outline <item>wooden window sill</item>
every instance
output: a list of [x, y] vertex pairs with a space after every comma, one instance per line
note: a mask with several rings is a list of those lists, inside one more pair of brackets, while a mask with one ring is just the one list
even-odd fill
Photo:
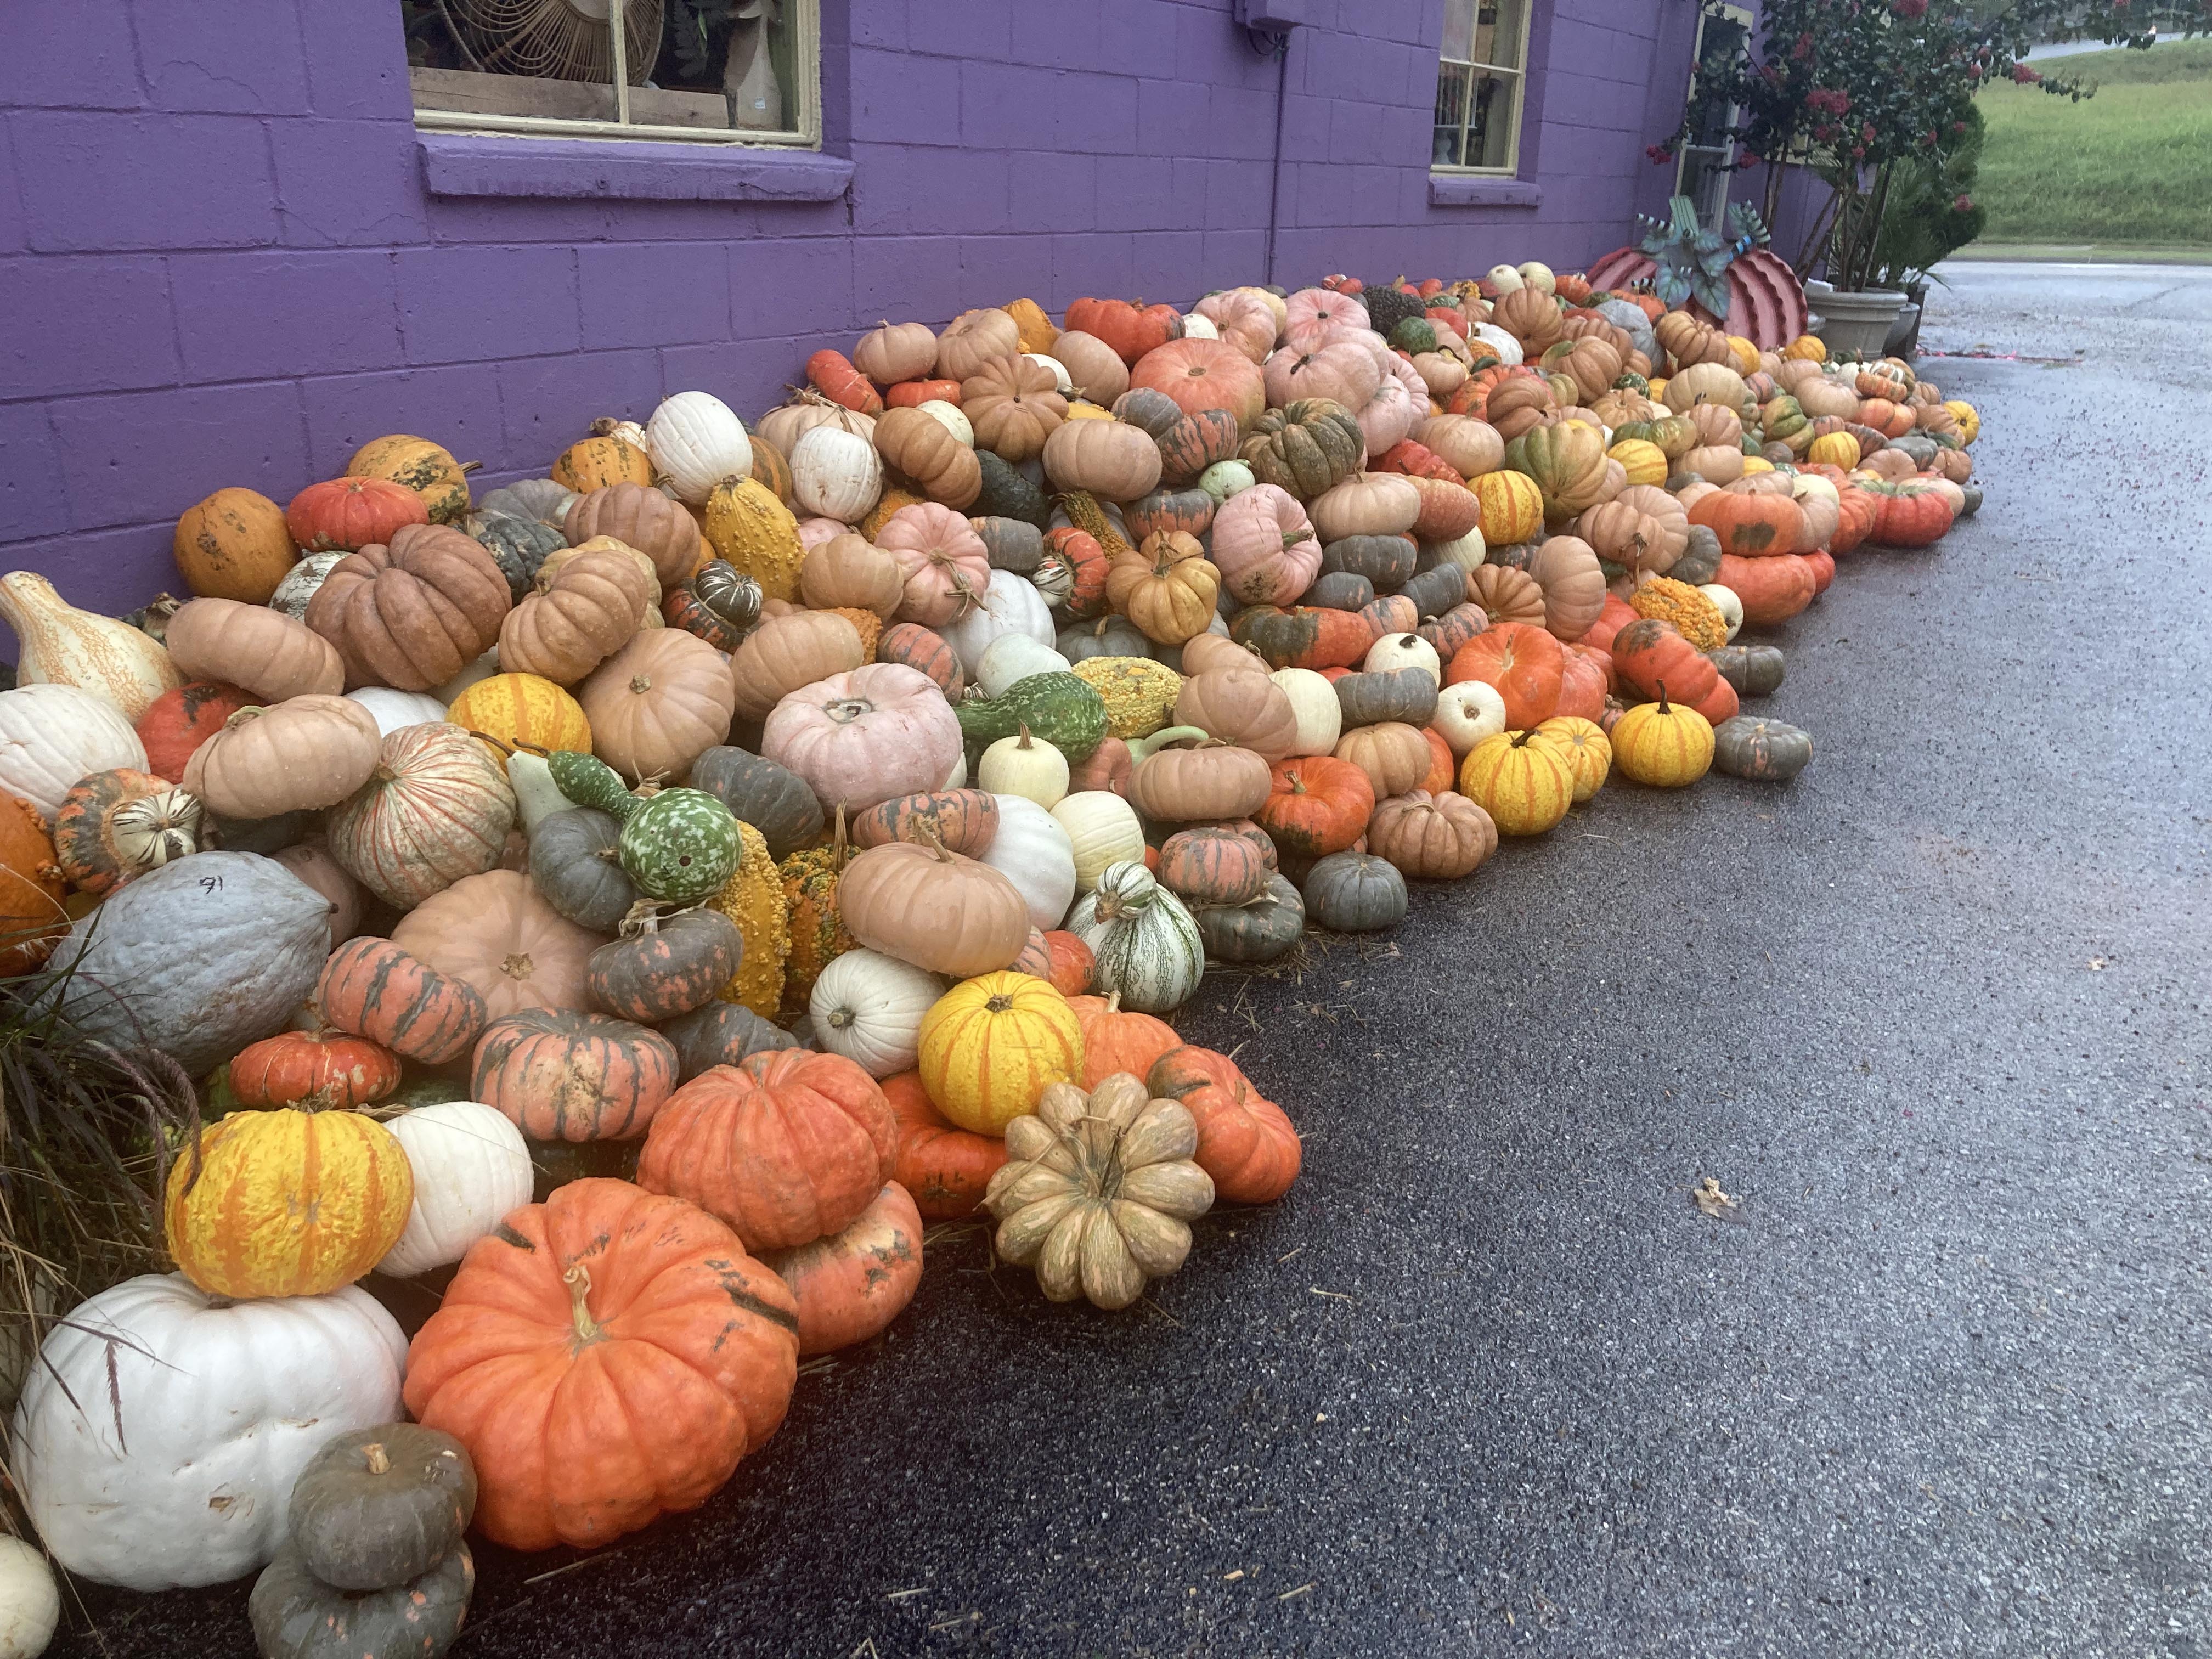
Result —
[[1540, 185], [1508, 176], [1431, 172], [1429, 182], [1429, 199], [1431, 206], [1465, 206], [1535, 208], [1541, 206], [1544, 193]]
[[811, 149], [615, 139], [517, 137], [420, 131], [416, 143], [425, 188], [433, 196], [817, 203], [842, 198], [854, 173], [851, 160]]

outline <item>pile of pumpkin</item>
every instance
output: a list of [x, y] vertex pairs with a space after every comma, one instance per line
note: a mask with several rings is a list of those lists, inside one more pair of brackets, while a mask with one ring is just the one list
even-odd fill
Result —
[[[642, 424], [603, 419], [536, 478], [472, 495], [465, 465], [423, 438], [380, 439], [287, 504], [223, 488], [182, 515], [173, 545], [190, 598], [119, 620], [76, 611], [34, 574], [0, 577], [22, 659], [0, 703], [0, 876], [17, 993], [110, 1041], [159, 1047], [204, 1081], [206, 1127], [174, 1155], [164, 1222], [179, 1275], [132, 1279], [80, 1308], [21, 1386], [12, 1465], [56, 1559], [89, 1578], [145, 1588], [223, 1580], [269, 1563], [289, 1629], [349, 1595], [343, 1639], [442, 1650], [468, 1577], [443, 1545], [365, 1631], [362, 1599], [287, 1546], [284, 1493], [330, 1436], [354, 1459], [417, 1423], [452, 1438], [483, 1536], [515, 1547], [598, 1544], [707, 1498], [782, 1419], [800, 1360], [879, 1334], [915, 1293], [927, 1224], [989, 1213], [1000, 1256], [1033, 1269], [1047, 1297], [1121, 1309], [1182, 1262], [1208, 1207], [1278, 1200], [1299, 1172], [1297, 1133], [1227, 1056], [1182, 1043], [1169, 1024], [1208, 964], [1274, 962], [1312, 929], [1373, 932], [1407, 914], [1407, 882], [1468, 877], [1506, 836], [1540, 836], [1618, 772], [1645, 786], [1792, 775], [1811, 752], [1804, 733], [1738, 711], [1781, 682], [1780, 651], [1732, 640], [1804, 608], [1862, 542], [1924, 545], [1977, 503], [1965, 453], [1978, 422], [1899, 363], [1827, 364], [1816, 340], [1765, 354], [1681, 315], [1528, 265], [1473, 283], [1228, 289], [1176, 310], [1086, 298], [1056, 327], [1032, 301], [881, 328], [806, 362], [806, 386], [750, 428], [708, 392], [671, 396]], [[454, 1467], [411, 1443], [400, 1474], [371, 1470], [386, 1508], [449, 1505]], [[442, 1306], [410, 1340], [358, 1282], [374, 1272], [443, 1284]]]

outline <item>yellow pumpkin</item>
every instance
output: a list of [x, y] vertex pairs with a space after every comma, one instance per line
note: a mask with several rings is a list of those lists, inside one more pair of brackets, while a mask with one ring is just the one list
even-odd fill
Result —
[[1083, 1074], [1084, 1043], [1080, 1024], [1065, 996], [1047, 980], [1006, 969], [965, 981], [945, 994], [925, 1015], [920, 1029], [918, 1068], [927, 1093], [945, 1118], [974, 1133], [999, 1138], [1012, 1119], [1033, 1110], [1045, 1087], [1058, 1081], [1079, 1081]]
[[1826, 362], [1827, 356], [1826, 344], [1817, 337], [1807, 334], [1795, 337], [1784, 349], [1782, 355], [1784, 359], [1811, 362], [1816, 363]]
[[592, 738], [590, 725], [580, 704], [566, 690], [543, 677], [525, 673], [502, 673], [477, 682], [464, 691], [448, 708], [447, 720], [489, 740], [503, 756], [520, 749], [591, 752]]
[[1578, 805], [1591, 799], [1603, 785], [1612, 765], [1612, 746], [1601, 727], [1583, 718], [1561, 715], [1543, 720], [1535, 729], [1536, 738], [1551, 745], [1566, 763], [1573, 781], [1573, 801]]
[[609, 435], [589, 437], [571, 446], [556, 459], [549, 474], [554, 481], [582, 495], [625, 481], [649, 486], [653, 481], [652, 461], [645, 451], [622, 438]]
[[715, 486], [704, 508], [704, 533], [715, 555], [759, 584], [763, 599], [795, 601], [799, 595], [799, 577], [805, 554], [795, 517], [767, 486], [750, 477], [725, 480]]
[[1498, 732], [1479, 742], [1461, 763], [1460, 792], [1488, 811], [1501, 834], [1530, 836], [1546, 832], [1563, 820], [1574, 800], [1575, 780], [1568, 762], [1553, 741], [1539, 738], [1535, 731]]
[[1489, 545], [1504, 545], [1526, 542], [1537, 534], [1544, 522], [1542, 494], [1534, 480], [1523, 473], [1510, 470], [1481, 474], [1470, 483], [1481, 506], [1479, 526]]
[[1753, 456], [1745, 456], [1742, 465], [1742, 475], [1747, 477], [1775, 471], [1773, 464], [1762, 457]]
[[1059, 331], [1036, 301], [1025, 296], [1000, 307], [1016, 320], [1018, 330], [1018, 348], [1024, 353], [1049, 353], [1058, 338]]
[[740, 820], [741, 855], [738, 868], [720, 891], [706, 903], [738, 925], [744, 944], [738, 970], [719, 992], [722, 1000], [739, 1004], [768, 1020], [775, 1018], [781, 1000], [789, 949], [788, 913], [782, 878], [760, 831]]
[[1954, 399], [1946, 401], [1942, 406], [1954, 416], [1959, 423], [1961, 444], [1971, 447], [1978, 434], [1980, 421], [1978, 410], [1966, 400]]
[[1621, 464], [1628, 485], [1662, 485], [1671, 469], [1667, 456], [1658, 445], [1644, 439], [1626, 439], [1614, 444], [1607, 452], [1608, 457]]
[[265, 605], [299, 560], [299, 552], [289, 534], [283, 507], [252, 489], [229, 486], [217, 490], [181, 514], [173, 537], [173, 552], [178, 568], [192, 595], [227, 599], [253, 605]]
[[1659, 702], [1638, 705], [1623, 713], [1610, 734], [1615, 763], [1625, 776], [1653, 787], [1685, 787], [1705, 775], [1711, 763], [1715, 745], [1714, 729], [1704, 715], [1691, 708], [1671, 704], [1662, 696]]
[[1069, 400], [1066, 419], [1114, 419], [1111, 410], [1103, 406], [1081, 399]]
[[1809, 462], [1833, 465], [1849, 471], [1857, 466], [1863, 456], [1857, 437], [1848, 432], [1835, 432], [1816, 437], [1808, 449], [1806, 458]]
[[1662, 402], [1665, 390], [1668, 382], [1668, 376], [1653, 376], [1649, 379], [1647, 397], [1655, 403]]
[[432, 524], [459, 523], [467, 514], [471, 501], [465, 467], [441, 446], [415, 435], [394, 434], [373, 440], [356, 452], [346, 467], [346, 477], [374, 477], [397, 483], [422, 498]]
[[876, 504], [857, 526], [859, 532], [872, 543], [884, 526], [898, 510], [908, 506], [926, 504], [928, 498], [896, 486], [886, 486]]
[[414, 1198], [414, 1179], [405, 1151], [391, 1132], [358, 1112], [282, 1110], [234, 1112], [201, 1131], [198, 1156], [183, 1147], [172, 1167], [166, 1191], [165, 1226], [169, 1253], [192, 1283], [211, 1294], [240, 1298], [320, 1295], [352, 1283], [370, 1271], [396, 1243], [408, 1220]]
[[1736, 366], [1740, 373], [1747, 377], [1759, 371], [1759, 353], [1754, 343], [1744, 337], [1729, 335], [1724, 337], [1734, 356]]

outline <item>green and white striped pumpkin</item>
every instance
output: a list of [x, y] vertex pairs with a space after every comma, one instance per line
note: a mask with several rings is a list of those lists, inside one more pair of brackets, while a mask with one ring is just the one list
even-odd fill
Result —
[[1065, 925], [1094, 952], [1093, 988], [1101, 994], [1119, 994], [1122, 1009], [1163, 1014], [1182, 1005], [1195, 992], [1204, 969], [1204, 945], [1196, 922], [1181, 900], [1158, 884], [1140, 861], [1120, 861], [1103, 870], [1097, 888], [1077, 901]]
[[720, 891], [735, 872], [742, 852], [737, 820], [722, 801], [702, 790], [672, 787], [641, 799], [624, 822], [618, 852], [624, 872], [645, 896], [678, 905], [698, 902]]

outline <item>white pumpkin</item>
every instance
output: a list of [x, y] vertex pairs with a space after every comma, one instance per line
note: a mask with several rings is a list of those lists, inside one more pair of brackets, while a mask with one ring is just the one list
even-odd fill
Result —
[[390, 1314], [356, 1285], [318, 1297], [228, 1301], [204, 1293], [179, 1274], [138, 1276], [88, 1300], [48, 1334], [13, 1418], [13, 1466], [31, 1519], [63, 1569], [94, 1582], [146, 1591], [228, 1583], [264, 1566], [285, 1537], [291, 1488], [305, 1464], [332, 1436], [398, 1419], [407, 1341]]
[[1220, 338], [1218, 329], [1212, 320], [1194, 311], [1183, 315], [1182, 320], [1182, 337], [1216, 340]]
[[1502, 263], [1491, 268], [1486, 274], [1486, 278], [1500, 296], [1519, 289], [1525, 285], [1518, 267]]
[[941, 790], [949, 791], [964, 787], [968, 778], [968, 768], [964, 747], [940, 786]]
[[1256, 479], [1249, 464], [1241, 460], [1225, 460], [1214, 463], [1205, 469], [1198, 479], [1198, 487], [1212, 497], [1218, 505], [1225, 501], [1231, 496], [1255, 485]]
[[522, 750], [507, 757], [505, 769], [516, 797], [525, 833], [533, 834], [553, 815], [573, 809], [575, 805], [562, 795], [551, 776], [545, 757]]
[[377, 721], [380, 733], [388, 737], [392, 732], [414, 725], [446, 722], [447, 706], [430, 693], [403, 691], [384, 687], [366, 687], [345, 694], [348, 699], [367, 708]]
[[61, 1607], [56, 1579], [43, 1554], [31, 1544], [11, 1535], [0, 1534], [0, 1659], [39, 1659], [50, 1644], [59, 1623]]
[[1029, 580], [1006, 570], [994, 570], [980, 602], [971, 606], [963, 616], [936, 629], [958, 656], [964, 673], [970, 680], [978, 677], [986, 651], [1002, 634], [1022, 633], [1046, 646], [1052, 647], [1056, 638], [1049, 603]]
[[1540, 262], [1531, 260], [1522, 264], [1516, 269], [1522, 284], [1547, 295], [1554, 294], [1556, 288], [1556, 278], [1551, 268]]
[[1378, 640], [1370, 649], [1362, 665], [1364, 672], [1390, 672], [1412, 667], [1420, 668], [1434, 682], [1441, 684], [1442, 666], [1438, 653], [1431, 642], [1417, 634], [1391, 634]]
[[147, 752], [131, 723], [112, 702], [73, 686], [46, 683], [0, 691], [0, 791], [22, 798], [50, 822], [70, 787], [90, 773], [116, 768], [147, 769]]
[[1095, 890], [1104, 870], [1113, 863], [1133, 860], [1142, 864], [1146, 846], [1140, 818], [1122, 796], [1109, 791], [1096, 790], [1071, 793], [1052, 809], [1052, 815], [1066, 832], [1073, 852], [1078, 890], [1086, 893]]
[[401, 1237], [377, 1267], [384, 1273], [408, 1278], [459, 1261], [472, 1243], [493, 1231], [507, 1213], [531, 1201], [534, 1178], [528, 1147], [518, 1127], [496, 1109], [477, 1102], [454, 1101], [421, 1107], [388, 1121], [386, 1125], [405, 1150], [414, 1178], [415, 1200]]
[[1072, 376], [1066, 367], [1055, 357], [1045, 353], [1026, 352], [1022, 355], [1029, 361], [1053, 374], [1055, 380], [1055, 390], [1064, 397], [1073, 397], [1074, 386]]
[[1744, 624], [1745, 617], [1741, 599], [1734, 589], [1720, 583], [1700, 585], [1699, 591], [1719, 610], [1726, 627], [1726, 639], [1733, 641]]
[[299, 620], [304, 620], [306, 609], [332, 568], [349, 554], [343, 550], [307, 554], [280, 580], [270, 601], [270, 607]]
[[743, 479], [751, 476], [752, 453], [750, 441], [741, 419], [716, 396], [702, 391], [685, 391], [666, 398], [656, 408], [645, 429], [646, 446], [657, 471], [665, 476], [682, 501], [703, 507], [716, 484], [727, 478]]
[[1033, 801], [1048, 811], [1067, 794], [1070, 775], [1068, 762], [1054, 744], [1026, 731], [995, 741], [983, 750], [977, 765], [978, 787], [994, 794], [1019, 796]]
[[1462, 757], [1486, 738], [1506, 730], [1506, 712], [1503, 698], [1496, 688], [1482, 681], [1466, 681], [1442, 688], [1430, 725], [1443, 738], [1455, 757]]
[[1020, 795], [998, 795], [999, 828], [979, 860], [998, 870], [1012, 882], [1027, 903], [1032, 925], [1047, 932], [1059, 927], [1078, 891], [1075, 858], [1070, 834], [1053, 813]]
[[1297, 722], [1297, 735], [1290, 753], [1299, 756], [1331, 755], [1341, 735], [1341, 703], [1330, 680], [1317, 672], [1308, 669], [1287, 668], [1273, 672], [1269, 678], [1285, 692]]
[[1462, 536], [1449, 541], [1425, 544], [1423, 551], [1434, 556], [1435, 562], [1454, 563], [1470, 573], [1486, 562], [1486, 543], [1480, 529], [1473, 529]]
[[1073, 665], [1053, 645], [1039, 641], [1027, 633], [1000, 634], [983, 652], [974, 680], [986, 696], [996, 698], [1023, 678], [1047, 672], [1067, 672]]
[[824, 967], [811, 990], [808, 1010], [815, 1036], [823, 1050], [850, 1059], [877, 1079], [887, 1078], [913, 1068], [917, 1060], [921, 1019], [944, 993], [943, 981], [924, 969], [871, 949], [859, 948], [844, 951]]
[[[1480, 345], [1504, 366], [1520, 366], [1523, 361], [1523, 353], [1517, 337], [1495, 325], [1486, 322], [1474, 325], [1470, 342], [1470, 347]], [[1485, 354], [1479, 349], [1476, 354], [1478, 357]]]
[[825, 425], [813, 428], [800, 438], [788, 458], [795, 498], [807, 514], [848, 524], [858, 522], [874, 507], [883, 490], [883, 471], [880, 457], [871, 441], [836, 427]]
[[975, 445], [975, 436], [971, 422], [959, 406], [944, 399], [927, 399], [916, 405], [922, 412], [929, 415], [946, 428], [963, 447], [973, 448]]

